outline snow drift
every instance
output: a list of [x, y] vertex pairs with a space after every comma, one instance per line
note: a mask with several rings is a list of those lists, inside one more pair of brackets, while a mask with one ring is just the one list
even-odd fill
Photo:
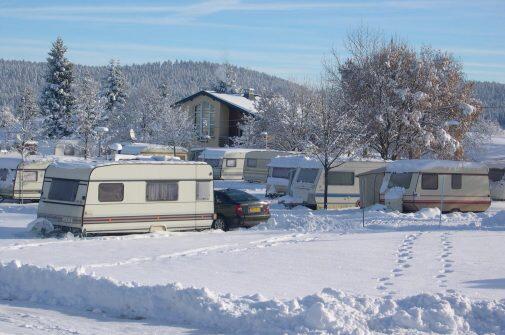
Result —
[[472, 300], [457, 294], [439, 295], [422, 294], [401, 299], [379, 298], [348, 295], [342, 292], [327, 288], [316, 294], [290, 300], [265, 299], [260, 295], [238, 297], [213, 293], [207, 289], [185, 288], [178, 284], [158, 286], [143, 286], [133, 283], [123, 283], [82, 273], [79, 269], [71, 271], [25, 265], [15, 262], [0, 265], [0, 298], [41, 303], [47, 305], [64, 306], [101, 312], [111, 316], [135, 319], [150, 319], [177, 325], [184, 325], [230, 333], [290, 334], [298, 333], [319, 334], [361, 334], [394, 333], [404, 330], [412, 330], [422, 333], [474, 333], [481, 334], [490, 333], [501, 334], [505, 332], [505, 302]]

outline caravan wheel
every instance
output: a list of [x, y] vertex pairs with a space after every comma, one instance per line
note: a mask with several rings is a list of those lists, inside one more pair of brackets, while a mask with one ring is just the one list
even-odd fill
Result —
[[217, 219], [213, 221], [212, 227], [213, 229], [227, 231], [228, 229], [227, 225], [225, 221], [222, 217], [217, 217]]

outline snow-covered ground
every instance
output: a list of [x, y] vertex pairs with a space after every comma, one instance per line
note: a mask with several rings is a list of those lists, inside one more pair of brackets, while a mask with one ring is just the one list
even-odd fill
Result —
[[[361, 210], [313, 211], [304, 208], [286, 209], [272, 202], [272, 220], [253, 229], [228, 232], [211, 231], [84, 238], [43, 239], [26, 230], [26, 225], [36, 216], [36, 205], [0, 204], [0, 299], [0, 316], [0, 332], [26, 334], [59, 333], [123, 333], [285, 333], [405, 333], [505, 333], [505, 299], [505, 269], [505, 203], [495, 202], [487, 213], [443, 215], [440, 223], [437, 210], [427, 210], [411, 214], [389, 213], [373, 210], [366, 211], [364, 229]], [[225, 181], [216, 182], [216, 188], [242, 188], [262, 198], [264, 185]]]

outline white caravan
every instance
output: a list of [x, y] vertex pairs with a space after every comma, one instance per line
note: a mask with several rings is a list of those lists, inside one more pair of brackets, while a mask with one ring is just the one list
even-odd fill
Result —
[[244, 171], [245, 157], [247, 153], [257, 149], [227, 148], [207, 148], [199, 154], [198, 159], [199, 161], [203, 161], [212, 166], [213, 174], [213, 179], [234, 180], [242, 180], [244, 177]]
[[54, 161], [54, 157], [30, 156], [26, 157], [24, 163], [20, 156], [15, 156], [11, 157], [0, 157], [0, 197], [20, 201], [28, 200], [34, 201], [39, 200], [43, 182], [46, 168]]
[[120, 233], [128, 233], [173, 230], [194, 230], [211, 228], [214, 212], [212, 171], [210, 166], [202, 162], [170, 161], [139, 161], [103, 162], [90, 161], [70, 163], [54, 163], [47, 168], [41, 197], [38, 209], [38, 217], [47, 219], [58, 229], [79, 234]]
[[268, 175], [266, 183], [266, 196], [273, 197], [282, 196], [288, 194], [290, 185], [297, 170], [303, 167], [310, 167], [314, 166], [319, 169], [319, 163], [304, 155], [292, 155], [290, 156], [273, 157], [268, 165]]
[[424, 160], [399, 160], [387, 164], [385, 174], [380, 191], [381, 202], [391, 209], [401, 211], [416, 211], [428, 207], [439, 207], [443, 212], [456, 211], [484, 211], [489, 207], [491, 202], [489, 188], [488, 167], [481, 163], [472, 162], [437, 160]]
[[283, 156], [292, 155], [292, 153], [283, 151], [269, 150], [257, 150], [248, 152], [245, 156], [244, 179], [249, 182], [265, 183], [267, 179], [268, 175], [268, 164], [276, 157]]
[[[386, 163], [378, 161], [349, 161], [345, 162], [335, 162], [328, 175], [328, 209], [335, 209], [357, 206], [360, 198], [359, 189], [359, 182], [357, 175], [365, 172], [383, 167]], [[290, 194], [292, 204], [300, 204], [315, 209], [324, 207], [324, 186], [325, 180], [324, 175], [324, 171], [320, 162], [312, 160], [311, 166], [303, 167], [297, 170], [290, 187], [289, 196]]]

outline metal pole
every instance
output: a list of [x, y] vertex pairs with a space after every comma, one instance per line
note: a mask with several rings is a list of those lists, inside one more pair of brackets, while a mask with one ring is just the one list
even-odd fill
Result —
[[441, 184], [442, 182], [441, 191], [440, 208], [439, 226], [441, 226], [442, 222], [442, 215], [443, 207], [444, 195], [445, 179], [445, 175], [441, 175]]

